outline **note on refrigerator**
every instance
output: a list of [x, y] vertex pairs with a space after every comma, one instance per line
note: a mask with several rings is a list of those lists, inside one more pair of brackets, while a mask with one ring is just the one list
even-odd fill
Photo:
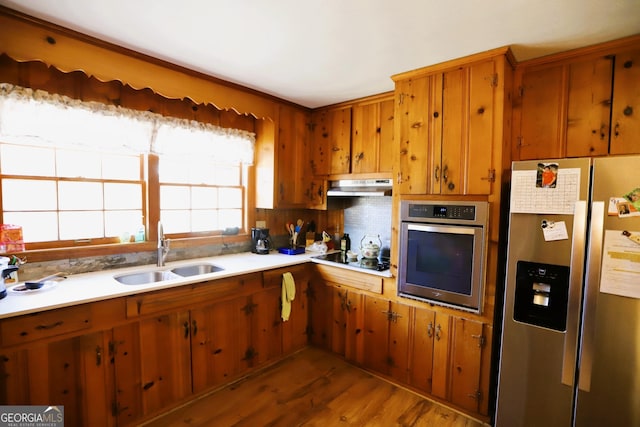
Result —
[[600, 287], [601, 292], [634, 298], [640, 298], [640, 231], [631, 232], [624, 230], [605, 230], [602, 267]]

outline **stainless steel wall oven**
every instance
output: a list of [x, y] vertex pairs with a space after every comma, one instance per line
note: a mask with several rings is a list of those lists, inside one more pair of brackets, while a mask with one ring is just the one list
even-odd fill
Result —
[[418, 201], [402, 200], [400, 207], [399, 266], [398, 271], [398, 296], [405, 297], [479, 313], [482, 309], [486, 266], [486, 256], [488, 241], [488, 221], [489, 203], [480, 201]]

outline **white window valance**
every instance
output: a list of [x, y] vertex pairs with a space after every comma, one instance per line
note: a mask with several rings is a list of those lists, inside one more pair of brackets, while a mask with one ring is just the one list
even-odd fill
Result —
[[44, 146], [73, 147], [123, 152], [169, 154], [193, 154], [210, 157], [214, 160], [229, 163], [253, 164], [255, 141], [255, 134], [242, 130], [226, 128], [190, 120], [168, 117], [154, 113], [141, 111], [95, 102], [82, 101], [40, 90], [35, 90], [0, 82], [0, 137], [3, 142]]

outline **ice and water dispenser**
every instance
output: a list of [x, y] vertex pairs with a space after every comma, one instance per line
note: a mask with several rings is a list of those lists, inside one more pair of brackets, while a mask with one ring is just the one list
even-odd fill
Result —
[[566, 331], [566, 321], [569, 285], [569, 267], [549, 264], [536, 263], [527, 261], [518, 261], [517, 265], [514, 307], [514, 320], [525, 323], [560, 331]]

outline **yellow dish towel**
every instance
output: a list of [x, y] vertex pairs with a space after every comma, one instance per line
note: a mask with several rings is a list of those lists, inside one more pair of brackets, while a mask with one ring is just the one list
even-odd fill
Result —
[[291, 301], [293, 301], [295, 297], [296, 290], [295, 286], [295, 282], [293, 276], [290, 272], [285, 272], [282, 277], [282, 303], [281, 316], [283, 321], [288, 321], [291, 311]]

